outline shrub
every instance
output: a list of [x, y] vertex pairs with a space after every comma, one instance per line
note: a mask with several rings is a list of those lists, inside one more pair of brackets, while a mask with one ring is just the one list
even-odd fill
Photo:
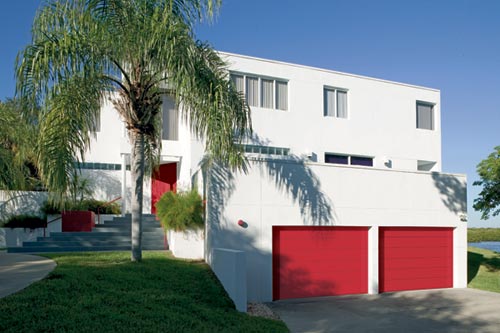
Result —
[[27, 228], [31, 229], [40, 228], [44, 228], [48, 225], [46, 219], [35, 215], [20, 214], [20, 215], [11, 216], [4, 225], [4, 227], [13, 228]]
[[203, 217], [203, 207], [202, 200], [198, 193], [194, 190], [186, 192], [180, 192], [176, 193], [172, 192], [168, 192], [164, 193], [156, 204], [157, 215], [162, 225], [165, 229], [179, 231], [183, 231], [190, 229], [202, 228], [204, 224]]
[[47, 215], [52, 214], [60, 214], [62, 210], [70, 211], [72, 210], [77, 211], [75, 210], [92, 211], [97, 214], [99, 206], [100, 208], [100, 214], [112, 214], [117, 215], [121, 213], [121, 209], [118, 203], [115, 202], [108, 205], [106, 201], [104, 201], [93, 199], [85, 199], [80, 202], [76, 203], [72, 203], [68, 202], [64, 203], [61, 209], [60, 205], [56, 204], [51, 201], [46, 201], [41, 208], [42, 212]]

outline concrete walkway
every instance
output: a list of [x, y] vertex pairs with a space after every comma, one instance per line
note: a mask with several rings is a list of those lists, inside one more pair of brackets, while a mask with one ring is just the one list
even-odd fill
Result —
[[308, 332], [312, 333], [335, 332], [379, 332], [383, 333], [398, 332], [412, 333], [443, 332], [462, 332], [466, 333], [489, 332], [500, 333], [500, 293], [487, 292], [474, 289], [438, 289], [430, 290], [401, 292], [376, 295], [359, 295], [290, 300], [274, 302], [270, 305], [286, 324], [292, 332]]
[[56, 267], [56, 263], [50, 259], [38, 256], [32, 255], [9, 253], [0, 251], [0, 299], [23, 289], [33, 283], [42, 279]]

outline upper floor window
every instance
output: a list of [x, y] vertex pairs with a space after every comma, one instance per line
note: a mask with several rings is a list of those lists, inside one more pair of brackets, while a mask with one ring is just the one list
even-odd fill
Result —
[[434, 130], [434, 105], [430, 103], [423, 102], [417, 101], [416, 106], [416, 127], [420, 129]]
[[372, 167], [373, 165], [373, 159], [372, 157], [360, 156], [354, 156], [335, 154], [326, 153], [325, 156], [325, 163], [339, 164], [348, 165], [367, 166]]
[[249, 106], [259, 107], [271, 109], [288, 110], [288, 85], [286, 81], [278, 79], [260, 77], [249, 74], [237, 74], [231, 73], [230, 77], [237, 90], [243, 94], [244, 94], [246, 101]]
[[172, 96], [164, 95], [162, 99], [162, 140], [174, 140], [174, 141], [178, 140], [178, 131], [179, 123], [178, 110], [176, 106], [175, 100]]
[[339, 118], [347, 118], [348, 114], [347, 105], [347, 91], [345, 90], [334, 88], [330, 88], [324, 87], [324, 116], [327, 116]]

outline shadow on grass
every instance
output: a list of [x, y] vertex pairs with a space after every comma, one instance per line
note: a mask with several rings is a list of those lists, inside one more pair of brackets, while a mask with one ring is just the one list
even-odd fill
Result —
[[468, 284], [477, 276], [479, 269], [481, 265], [485, 266], [489, 272], [495, 272], [500, 271], [500, 257], [497, 256], [492, 258], [487, 258], [481, 254], [468, 251]]

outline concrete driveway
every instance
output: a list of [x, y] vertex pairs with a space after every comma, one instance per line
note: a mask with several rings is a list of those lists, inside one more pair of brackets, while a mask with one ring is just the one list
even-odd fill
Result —
[[494, 293], [471, 289], [436, 289], [431, 290], [388, 293], [377, 295], [363, 295], [328, 297], [273, 302], [270, 306], [281, 318], [287, 325], [292, 332], [401, 332], [407, 333], [412, 332], [424, 333], [431, 332], [500, 332], [500, 293]]

